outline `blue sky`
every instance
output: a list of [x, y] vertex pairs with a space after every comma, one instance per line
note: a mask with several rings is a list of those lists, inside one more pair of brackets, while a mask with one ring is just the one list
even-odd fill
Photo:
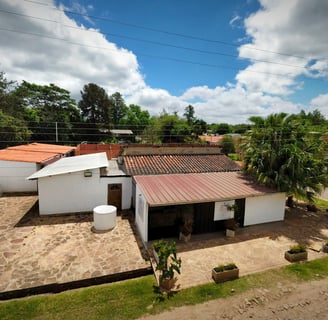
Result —
[[169, 112], [177, 112], [182, 116], [186, 105], [193, 104], [197, 117], [210, 122], [244, 123], [251, 116], [263, 116], [278, 112], [296, 113], [303, 109], [307, 111], [318, 109], [328, 117], [328, 91], [327, 87], [328, 65], [328, 38], [324, 30], [328, 30], [328, 0], [232, 0], [228, 1], [218, 0], [165, 0], [102, 0], [0, 0], [0, 43], [1, 69], [9, 79], [20, 81], [24, 80], [40, 84], [54, 83], [70, 91], [75, 100], [80, 100], [80, 92], [86, 83], [96, 83], [111, 94], [117, 91], [122, 93], [127, 103], [138, 104], [153, 115], [158, 115], [164, 109]]
[[[240, 25], [241, 20], [258, 8], [258, 3], [254, 1], [208, 1], [197, 0], [187, 1], [160, 0], [116, 1], [80, 1], [84, 8], [89, 8], [88, 12], [89, 18], [74, 14], [69, 15], [80, 23], [89, 27], [99, 28], [109, 41], [116, 43], [120, 47], [133, 51], [137, 55], [141, 72], [145, 75], [147, 83], [153, 87], [168, 89], [171, 94], [180, 95], [189, 87], [206, 85], [212, 87], [234, 81], [236, 71], [247, 65], [247, 61], [238, 59], [238, 47], [246, 36], [244, 30]], [[73, 10], [75, 1], [64, 1], [65, 5]]]

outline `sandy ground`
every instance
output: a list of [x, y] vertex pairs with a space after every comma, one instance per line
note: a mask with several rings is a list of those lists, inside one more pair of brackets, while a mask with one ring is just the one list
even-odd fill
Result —
[[202, 320], [217, 319], [242, 320], [240, 319], [293, 320], [309, 320], [313, 319], [320, 320], [324, 320], [328, 319], [328, 279], [321, 279], [323, 280], [314, 281], [298, 284], [291, 283], [287, 285], [283, 285], [278, 282], [274, 287], [267, 289], [258, 289], [249, 291], [245, 293], [229, 297], [230, 298], [213, 300], [200, 305], [180, 307], [157, 315], [143, 317], [142, 320], [158, 320], [177, 319], [181, 320], [202, 319]]

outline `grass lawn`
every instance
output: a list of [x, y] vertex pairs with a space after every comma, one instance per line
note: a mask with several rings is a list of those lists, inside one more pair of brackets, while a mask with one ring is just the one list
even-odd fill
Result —
[[[90, 320], [95, 319], [135, 319], [147, 313], [157, 313], [178, 306], [196, 304], [213, 299], [224, 298], [230, 295], [234, 295], [256, 287], [268, 288], [277, 282], [284, 283], [319, 279], [328, 276], [328, 257], [299, 264], [292, 264], [285, 267], [243, 277], [231, 282], [220, 284], [211, 283], [186, 289], [168, 296], [159, 294], [153, 276], [148, 276], [133, 280], [69, 291], [58, 294], [37, 296], [9, 301], [0, 302], [0, 319], [79, 319], [83, 314], [83, 318]], [[233, 294], [231, 288], [235, 289]]]

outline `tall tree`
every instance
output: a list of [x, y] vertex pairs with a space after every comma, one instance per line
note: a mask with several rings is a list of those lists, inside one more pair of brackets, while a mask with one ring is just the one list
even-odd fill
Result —
[[123, 118], [120, 119], [120, 127], [127, 129], [131, 129], [134, 133], [136, 135], [140, 135], [145, 128], [145, 127], [149, 125], [150, 121], [150, 116], [148, 111], [146, 110], [142, 110], [140, 106], [133, 104], [132, 104], [127, 107], [126, 112]]
[[193, 106], [192, 105], [188, 105], [185, 109], [185, 111], [184, 116], [186, 120], [188, 125], [191, 126], [192, 126], [195, 120], [195, 111]]
[[97, 85], [93, 83], [89, 83], [84, 86], [81, 92], [81, 99], [78, 104], [82, 115], [86, 122], [96, 125], [102, 124], [108, 127], [110, 126], [111, 118], [111, 102], [109, 97], [104, 89]]
[[118, 91], [110, 96], [111, 109], [110, 112], [112, 125], [115, 127], [119, 124], [121, 119], [126, 115], [127, 109], [125, 102], [122, 96]]
[[25, 142], [29, 142], [31, 134], [31, 131], [27, 127], [25, 121], [16, 118], [6, 114], [1, 110], [0, 111], [0, 148], [5, 148], [9, 146], [20, 144]]
[[324, 187], [328, 185], [328, 171], [327, 162], [321, 158], [322, 150], [325, 146], [323, 140], [315, 136], [301, 123], [297, 117], [282, 113], [270, 115], [266, 118], [257, 117], [249, 118], [253, 125], [251, 130], [247, 135], [245, 144], [243, 144], [245, 169], [247, 173], [253, 176], [260, 182], [268, 186], [276, 188], [280, 191], [285, 192], [290, 196], [294, 195], [302, 197], [306, 197], [311, 201], [314, 194], [321, 192]]
[[26, 116], [29, 122], [29, 128], [33, 131], [32, 139], [36, 141], [55, 142], [71, 142], [73, 134], [72, 129], [72, 122], [78, 122], [81, 118], [75, 102], [70, 96], [70, 92], [53, 84], [47, 85], [39, 85], [23, 81], [15, 90], [14, 94], [22, 100], [27, 111]]

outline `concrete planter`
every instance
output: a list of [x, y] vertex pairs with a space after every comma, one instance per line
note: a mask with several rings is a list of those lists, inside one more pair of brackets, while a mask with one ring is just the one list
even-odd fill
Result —
[[159, 284], [160, 288], [166, 291], [170, 291], [174, 286], [176, 280], [174, 279], [176, 278], [170, 278], [166, 279], [162, 279], [162, 281], [160, 278]]
[[323, 244], [322, 249], [323, 252], [328, 253], [328, 244], [324, 243], [326, 244]]
[[212, 271], [212, 276], [213, 280], [217, 283], [219, 283], [232, 280], [239, 278], [239, 268], [231, 269], [233, 270], [216, 271], [216, 268], [213, 268]]
[[307, 260], [308, 256], [308, 255], [307, 251], [303, 252], [295, 253], [291, 253], [288, 251], [286, 251], [285, 254], [285, 259], [289, 261], [290, 262], [296, 262], [300, 261]]
[[191, 233], [190, 233], [187, 235], [186, 235], [181, 232], [180, 232], [179, 236], [179, 240], [183, 241], [184, 242], [188, 242], [191, 238]]
[[235, 230], [231, 229], [226, 229], [226, 236], [229, 237], [234, 237], [235, 235]]

